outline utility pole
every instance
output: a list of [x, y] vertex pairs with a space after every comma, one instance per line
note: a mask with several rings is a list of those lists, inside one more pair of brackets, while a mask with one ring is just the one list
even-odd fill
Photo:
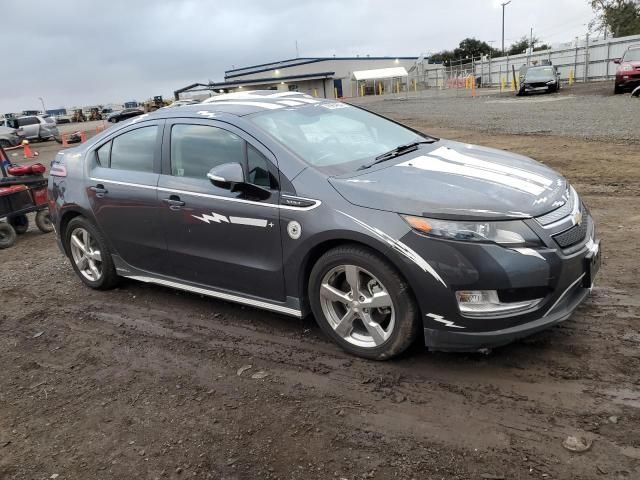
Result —
[[42, 109], [43, 114], [46, 114], [46, 109], [44, 101], [42, 97], [38, 97], [42, 105], [42, 107], [43, 111]]
[[504, 40], [505, 22], [505, 7], [509, 4], [510, 4], [512, 0], [507, 1], [501, 4], [502, 8], [502, 53], [504, 56], [505, 50]]
[[299, 53], [298, 42], [299, 41], [295, 40], [295, 46], [296, 54], [296, 58], [299, 58]]
[[529, 51], [527, 63], [529, 65], [530, 63], [530, 59], [533, 53], [533, 47], [534, 49], [533, 40], [532, 26], [530, 29], [530, 34]]

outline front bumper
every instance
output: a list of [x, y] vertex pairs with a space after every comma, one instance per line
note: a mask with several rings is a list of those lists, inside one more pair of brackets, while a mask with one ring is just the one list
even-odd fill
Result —
[[[565, 218], [559, 221], [562, 225], [555, 227], [553, 223], [545, 227], [534, 219], [525, 221], [543, 241], [544, 246], [533, 249], [514, 249], [490, 244], [474, 245], [464, 242], [430, 240], [413, 232], [404, 237], [403, 241], [426, 258], [442, 276], [443, 283], [436, 284], [424, 275], [408, 275], [408, 279], [416, 293], [416, 298], [422, 314], [425, 343], [430, 350], [453, 351], [473, 351], [501, 346], [566, 320], [588, 295], [598, 270], [601, 254], [594, 223], [587, 209], [582, 207], [583, 221], [569, 228]], [[494, 290], [505, 296], [504, 302], [517, 302], [517, 295], [522, 300], [539, 300], [527, 310], [501, 315], [494, 313], [484, 316], [472, 316], [461, 313], [455, 291]], [[574, 234], [582, 236], [576, 241]]]
[[616, 86], [621, 89], [626, 90], [633, 90], [635, 87], [640, 86], [640, 74], [631, 75], [627, 76], [627, 78], [621, 77], [616, 77]]
[[571, 290], [553, 310], [550, 314], [524, 324], [498, 330], [481, 332], [461, 332], [428, 328], [423, 328], [426, 347], [434, 351], [456, 351], [460, 352], [481, 351], [506, 345], [510, 343], [546, 329], [562, 322], [570, 317], [574, 311], [588, 296], [590, 290], [579, 285]]

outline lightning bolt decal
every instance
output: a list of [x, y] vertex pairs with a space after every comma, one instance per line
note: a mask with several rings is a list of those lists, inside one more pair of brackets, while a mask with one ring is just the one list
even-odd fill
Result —
[[466, 327], [458, 325], [457, 325], [453, 322], [445, 319], [442, 316], [430, 313], [425, 315], [431, 318], [436, 321], [443, 324], [448, 327], [455, 328], [459, 328], [463, 329]]
[[226, 216], [218, 214], [214, 212], [213, 211], [211, 215], [205, 214], [201, 216], [192, 215], [192, 218], [193, 217], [204, 222], [208, 224], [210, 224], [210, 222], [220, 223], [222, 222], [229, 223], [229, 219]]

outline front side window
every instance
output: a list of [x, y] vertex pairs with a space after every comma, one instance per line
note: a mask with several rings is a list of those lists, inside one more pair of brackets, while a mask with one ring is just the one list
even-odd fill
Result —
[[212, 168], [222, 164], [235, 162], [244, 164], [245, 152], [244, 140], [232, 133], [216, 127], [200, 125], [188, 125], [173, 125], [171, 133], [171, 167], [173, 176], [205, 179], [207, 174]]
[[350, 171], [374, 157], [401, 145], [426, 139], [414, 131], [368, 112], [345, 104], [335, 103], [322, 103], [293, 109], [271, 110], [252, 115], [250, 119], [253, 123], [290, 149], [308, 163], [316, 167], [327, 168], [334, 172]]
[[24, 118], [19, 118], [17, 119], [19, 127], [20, 126], [25, 126], [39, 124], [39, 120], [35, 117], [26, 117]]
[[96, 152], [98, 165], [105, 167], [109, 167], [111, 147], [112, 142], [110, 141], [99, 148]]
[[156, 143], [158, 126], [149, 126], [127, 132], [113, 139], [112, 143], [110, 159], [110, 168], [143, 172], [153, 172]]
[[275, 188], [275, 181], [269, 171], [268, 166], [268, 161], [257, 149], [250, 145], [247, 145], [247, 179], [248, 183], [267, 188]]

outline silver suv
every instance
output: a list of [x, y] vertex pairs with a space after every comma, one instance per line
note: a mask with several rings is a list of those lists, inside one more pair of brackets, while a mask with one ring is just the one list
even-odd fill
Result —
[[49, 140], [59, 138], [59, 132], [55, 120], [49, 116], [39, 116], [25, 116], [7, 119], [7, 126], [17, 130], [18, 135], [28, 140]]

